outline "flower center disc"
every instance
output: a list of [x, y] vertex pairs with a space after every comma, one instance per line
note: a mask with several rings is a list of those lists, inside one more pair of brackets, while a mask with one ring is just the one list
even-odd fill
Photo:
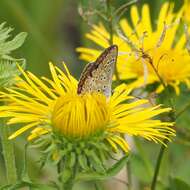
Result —
[[54, 130], [59, 132], [65, 136], [65, 137], [72, 138], [85, 138], [91, 136], [89, 135], [94, 135], [104, 130], [106, 126], [110, 119], [109, 108], [109, 106], [104, 95], [100, 94], [91, 94], [79, 95], [67, 94], [57, 99], [57, 101], [55, 104], [54, 109], [52, 115], [52, 121]]

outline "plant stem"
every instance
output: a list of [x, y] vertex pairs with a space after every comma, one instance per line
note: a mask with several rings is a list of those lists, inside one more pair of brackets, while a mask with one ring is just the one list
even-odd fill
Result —
[[[156, 166], [154, 172], [154, 174], [151, 185], [151, 190], [155, 190], [156, 188], [156, 184], [159, 173], [160, 168], [162, 159], [163, 159], [163, 157], [165, 150], [166, 147], [163, 145], [161, 145], [160, 151], [156, 162]], [[141, 53], [143, 53], [142, 57], [145, 59], [148, 59], [148, 61], [153, 69], [155, 73], [160, 81], [160, 82], [163, 86], [163, 87], [165, 90], [167, 94], [166, 94], [169, 99], [169, 104], [172, 108], [173, 110], [173, 107], [171, 99], [169, 97], [169, 92], [167, 86], [154, 65], [153, 62], [152, 58], [150, 56], [144, 52]], [[176, 119], [173, 114], [172, 112], [169, 116], [171, 120], [171, 121], [175, 121]], [[164, 144], [167, 144], [168, 142], [168, 140], [164, 140]]]
[[156, 190], [156, 184], [160, 168], [162, 159], [164, 154], [165, 148], [165, 147], [163, 144], [160, 149], [159, 155], [158, 156], [156, 165], [153, 178], [151, 185], [151, 190]]
[[7, 182], [8, 184], [12, 184], [16, 183], [17, 179], [17, 175], [15, 159], [13, 143], [9, 140], [8, 141], [9, 131], [9, 127], [7, 126], [6, 125], [4, 120], [2, 118], [1, 120], [0, 132], [1, 134], [1, 140], [3, 152], [4, 160], [5, 161], [6, 173]]
[[111, 0], [106, 0], [107, 10], [107, 18], [109, 27], [110, 39], [109, 38], [110, 45], [113, 45], [113, 20], [111, 6]]
[[131, 165], [129, 160], [127, 163], [126, 169], [127, 171], [126, 170], [127, 174], [128, 181], [127, 184], [128, 190], [132, 190], [132, 182], [131, 169]]
[[[110, 45], [113, 45], [113, 31], [114, 33], [113, 26], [113, 19], [112, 12], [112, 8], [111, 1], [113, 0], [106, 0], [107, 12], [107, 18], [109, 30], [110, 37], [109, 40]], [[115, 63], [115, 67], [114, 70], [115, 68], [115, 73], [116, 79], [119, 83], [120, 80], [119, 75], [116, 64]]]

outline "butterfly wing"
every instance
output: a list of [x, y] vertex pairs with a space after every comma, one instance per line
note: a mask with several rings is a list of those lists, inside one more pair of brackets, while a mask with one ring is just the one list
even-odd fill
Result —
[[98, 57], [96, 61], [88, 64], [85, 68], [81, 75], [78, 86], [78, 91], [77, 89], [78, 94], [90, 93], [95, 92], [100, 92], [104, 94], [104, 95], [108, 97], [111, 95], [111, 91], [112, 79], [114, 70], [114, 66], [117, 60], [118, 51], [118, 47], [115, 45], [113, 45], [108, 48]]

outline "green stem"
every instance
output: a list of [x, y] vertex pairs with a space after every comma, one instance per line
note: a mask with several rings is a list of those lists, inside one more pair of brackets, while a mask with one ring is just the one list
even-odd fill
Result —
[[5, 163], [6, 171], [6, 175], [8, 184], [12, 184], [16, 183], [17, 179], [17, 175], [15, 159], [13, 143], [9, 140], [8, 141], [9, 131], [9, 127], [7, 126], [6, 125], [4, 120], [2, 118], [1, 120], [1, 124], [0, 128], [1, 140], [3, 152], [4, 159]]
[[[154, 172], [154, 174], [151, 185], [151, 190], [155, 190], [156, 188], [156, 184], [160, 169], [162, 158], [163, 160], [163, 156], [165, 151], [165, 146], [163, 145], [161, 145], [160, 151], [156, 162], [156, 166]], [[143, 52], [143, 58], [148, 59], [149, 62], [155, 73], [160, 81], [160, 82], [163, 86], [164, 90], [165, 88], [166, 95], [169, 99], [169, 105], [173, 108], [174, 108], [171, 100], [169, 97], [170, 94], [164, 80], [163, 80], [153, 63], [153, 61], [151, 57], [147, 54]], [[173, 113], [172, 112], [169, 116], [171, 121], [175, 121], [176, 119]], [[164, 143], [166, 144], [169, 142], [166, 140], [164, 140]]]
[[110, 45], [113, 45], [113, 20], [111, 6], [111, 0], [107, 0], [106, 2], [107, 6], [107, 15], [109, 27], [110, 39], [109, 38]]
[[[112, 12], [112, 8], [111, 1], [113, 0], [106, 0], [107, 10], [107, 17], [109, 30], [110, 36], [109, 41], [110, 45], [113, 45], [113, 31], [114, 33], [113, 24], [113, 19]], [[115, 63], [115, 67], [114, 70], [115, 68], [115, 73], [116, 79], [119, 83], [120, 80], [119, 75], [116, 64]]]
[[[151, 185], [151, 190], [155, 190], [156, 188], [157, 179], [158, 177], [161, 165], [161, 161], [162, 161], [165, 149], [165, 146], [163, 145], [161, 145], [160, 151], [156, 162], [156, 166], [154, 172], [154, 174]], [[153, 64], [152, 59], [151, 59], [150, 63], [155, 73], [158, 77], [166, 92], [167, 97], [169, 97], [169, 94], [168, 89], [164, 81], [156, 69]], [[172, 115], [171, 113], [170, 118], [173, 122], [174, 120], [175, 122], [175, 118], [173, 114]], [[172, 108], [173, 108], [173, 107], [171, 99], [169, 99], [169, 103]], [[166, 140], [163, 142], [166, 144], [169, 142]]]
[[128, 183], [127, 184], [128, 190], [132, 190], [132, 182], [131, 169], [131, 165], [129, 160], [127, 163], [127, 164], [126, 168], [127, 172]]
[[158, 156], [156, 165], [153, 178], [151, 185], [151, 190], [156, 190], [156, 185], [158, 176], [160, 169], [162, 159], [164, 154], [165, 148], [165, 147], [163, 144], [160, 149], [159, 155]]

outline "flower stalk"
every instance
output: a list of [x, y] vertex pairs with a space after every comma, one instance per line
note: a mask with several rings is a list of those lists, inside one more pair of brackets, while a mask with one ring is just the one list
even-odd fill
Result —
[[0, 129], [1, 139], [2, 146], [4, 159], [5, 162], [6, 172], [7, 183], [10, 184], [16, 183], [17, 179], [17, 175], [15, 159], [13, 143], [9, 140], [8, 141], [9, 131], [9, 127], [5, 125], [5, 123], [4, 119], [1, 119], [1, 125]]
[[157, 179], [159, 174], [160, 169], [162, 160], [165, 150], [165, 146], [163, 145], [161, 145], [161, 146], [158, 157], [156, 162], [156, 166], [154, 172], [154, 174], [151, 185], [151, 190], [155, 190], [156, 188]]
[[[113, 45], [113, 31], [114, 33], [113, 24], [113, 19], [112, 10], [112, 6], [111, 1], [113, 0], [106, 0], [107, 12], [107, 18], [109, 30], [109, 34], [110, 36], [109, 41], [110, 45]], [[120, 80], [119, 75], [116, 64], [115, 65], [115, 71], [116, 81], [118, 81], [118, 84]]]
[[132, 181], [131, 168], [131, 164], [129, 160], [126, 167], [127, 176], [128, 180], [126, 186], [127, 184], [128, 190], [132, 190]]
[[[155, 190], [156, 188], [157, 179], [159, 174], [160, 169], [162, 160], [163, 158], [166, 146], [162, 144], [160, 149], [156, 163], [156, 167], [155, 168], [153, 177], [151, 185], [151, 190]], [[173, 108], [171, 99], [169, 98], [169, 94], [168, 89], [164, 81], [158, 72], [153, 63], [153, 61], [151, 57], [147, 54], [143, 52], [141, 53], [143, 53], [142, 57], [145, 59], [148, 59], [149, 64], [150, 64], [159, 80], [160, 80], [160, 82], [163, 86], [163, 87], [167, 93], [167, 96], [169, 99], [170, 106]], [[174, 116], [170, 114], [169, 116], [171, 121], [175, 121], [175, 120]], [[168, 142], [167, 138], [164, 142], [166, 145]]]

